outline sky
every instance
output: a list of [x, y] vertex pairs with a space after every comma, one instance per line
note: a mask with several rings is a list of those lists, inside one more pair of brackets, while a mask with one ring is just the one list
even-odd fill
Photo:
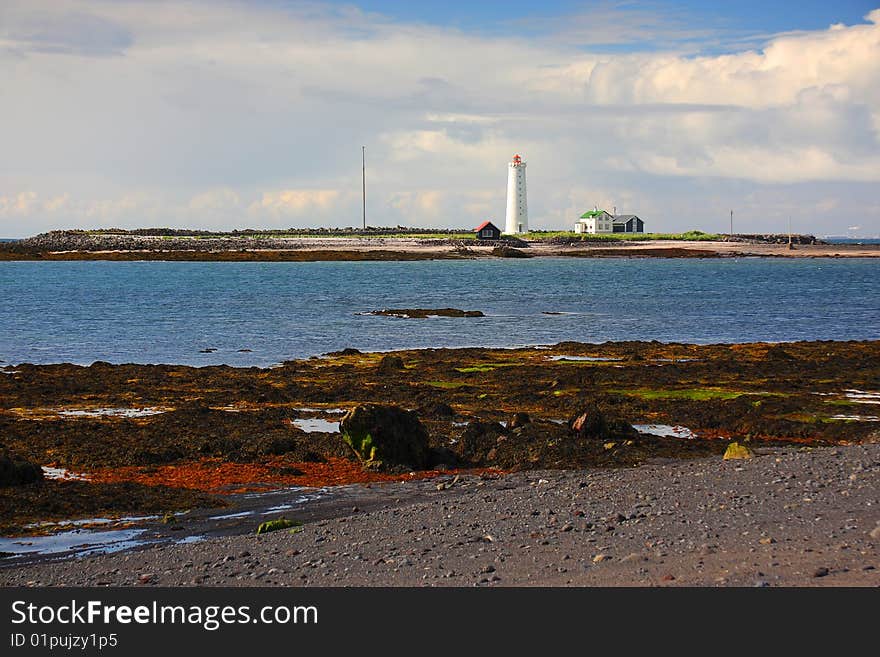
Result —
[[517, 152], [527, 161], [530, 227], [569, 231], [579, 214], [594, 207], [642, 216], [650, 232], [727, 231], [732, 209], [735, 232], [784, 232], [788, 230], [821, 235], [880, 236], [880, 2], [810, 0], [769, 2], [516, 0], [467, 2], [232, 0], [1, 0], [0, 5], [0, 237], [22, 237], [53, 229], [161, 226], [218, 229], [356, 226], [361, 223], [361, 147], [366, 146], [367, 222], [376, 226], [472, 228], [487, 219], [504, 222], [508, 160]]

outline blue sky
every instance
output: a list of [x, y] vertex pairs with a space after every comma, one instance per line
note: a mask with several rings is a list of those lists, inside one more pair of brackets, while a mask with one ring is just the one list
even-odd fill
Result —
[[641, 2], [588, 2], [572, 0], [479, 0], [474, 2], [458, 0], [444, 2], [395, 0], [363, 0], [359, 2], [332, 2], [339, 6], [353, 5], [370, 12], [376, 12], [403, 22], [417, 21], [468, 30], [515, 33], [526, 32], [528, 19], [543, 19], [575, 15], [586, 9], [609, 8], [637, 9], [716, 28], [762, 34], [769, 34], [786, 31], [823, 29], [831, 24], [840, 22], [850, 24], [859, 22], [876, 4], [859, 0], [801, 0], [797, 1], [753, 0], [722, 1], [692, 0]]
[[790, 214], [796, 230], [821, 234], [880, 235], [880, 2], [696, 2], [525, 2], [518, 0], [471, 2], [200, 0], [161, 3], [150, 0], [2, 0], [0, 18], [0, 236], [19, 236], [64, 227], [182, 226], [219, 228], [357, 225], [360, 219], [360, 146], [367, 145], [370, 221], [385, 225], [468, 227], [504, 216], [506, 163], [516, 151], [528, 160], [530, 224], [537, 228], [568, 229], [583, 210], [597, 205], [643, 216], [650, 231], [724, 230], [732, 207], [742, 231], [785, 230]]

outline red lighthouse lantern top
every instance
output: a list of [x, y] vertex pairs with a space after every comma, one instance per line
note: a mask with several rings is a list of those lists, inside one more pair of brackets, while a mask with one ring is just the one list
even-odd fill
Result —
[[521, 163], [521, 159], [520, 155], [516, 154], [513, 157], [513, 161], [514, 165], [517, 165]]

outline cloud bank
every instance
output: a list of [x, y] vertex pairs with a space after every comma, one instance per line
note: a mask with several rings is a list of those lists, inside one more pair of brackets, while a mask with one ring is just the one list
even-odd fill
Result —
[[[50, 228], [161, 225], [218, 228], [358, 225], [360, 221], [360, 146], [367, 145], [368, 221], [375, 225], [473, 227], [486, 218], [503, 218], [507, 160], [517, 151], [529, 161], [529, 202], [532, 227], [565, 228], [586, 208], [597, 204], [643, 215], [650, 230], [725, 229], [729, 208], [735, 208], [739, 230], [783, 230], [790, 214], [796, 230], [839, 234], [856, 224], [866, 233], [880, 233], [880, 205], [875, 192], [880, 172], [880, 8], [869, 13], [862, 24], [772, 36], [760, 48], [717, 55], [693, 55], [694, 30], [681, 32], [679, 52], [666, 27], [664, 49], [650, 52], [592, 52], [580, 39], [575, 16], [566, 38], [489, 36], [424, 25], [404, 24], [352, 8], [319, 4], [171, 3], [89, 0], [10, 0], [0, 12], [0, 235], [25, 235]], [[638, 28], [649, 33], [653, 21], [644, 19]]]

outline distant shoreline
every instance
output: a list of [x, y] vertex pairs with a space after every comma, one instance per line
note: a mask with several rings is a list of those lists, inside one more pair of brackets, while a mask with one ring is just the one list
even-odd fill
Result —
[[790, 249], [786, 236], [772, 235], [735, 236], [731, 239], [703, 236], [698, 239], [644, 238], [627, 235], [625, 239], [601, 237], [594, 240], [563, 234], [552, 236], [529, 236], [482, 242], [459, 233], [415, 234], [340, 235], [310, 236], [263, 234], [193, 234], [86, 233], [82, 231], [57, 231], [14, 242], [0, 242], [0, 261], [69, 261], [92, 260], [115, 261], [233, 261], [237, 262], [393, 261], [467, 259], [494, 257], [577, 257], [596, 258], [619, 257], [639, 258], [806, 257], [880, 257], [880, 244], [828, 244], [809, 236], [795, 235]]

